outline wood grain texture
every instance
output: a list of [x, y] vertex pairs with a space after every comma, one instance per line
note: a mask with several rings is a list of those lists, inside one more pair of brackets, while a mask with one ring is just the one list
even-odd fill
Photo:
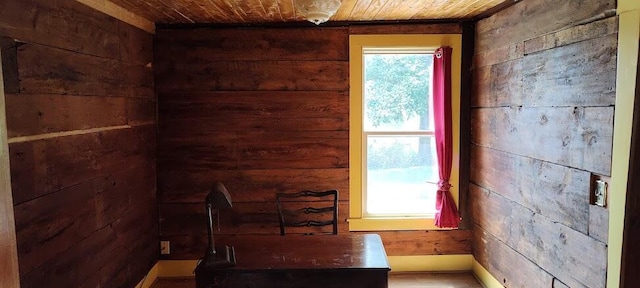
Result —
[[[232, 209], [224, 209], [219, 211], [219, 224], [216, 228], [215, 234], [229, 234], [233, 235], [256, 234], [265, 234], [279, 235], [279, 229], [278, 214], [274, 195], [274, 200], [267, 202], [235, 202]], [[206, 216], [204, 205], [200, 203], [194, 204], [185, 204], [178, 203], [174, 204], [160, 204], [160, 231], [161, 239], [169, 236], [192, 235], [206, 235]], [[338, 218], [338, 234], [348, 233], [348, 225], [346, 221], [349, 211], [348, 203], [340, 200], [338, 209], [339, 213]], [[332, 228], [330, 225], [325, 227], [315, 227], [287, 228], [287, 234], [304, 234], [310, 229], [315, 229], [319, 232], [330, 232]], [[306, 207], [305, 203], [294, 203], [297, 210]]]
[[476, 184], [500, 195], [550, 219], [556, 221], [583, 233], [587, 235], [591, 216], [588, 193], [590, 186], [590, 173], [584, 171], [531, 158], [524, 157], [474, 145], [471, 150], [473, 160], [471, 170], [471, 181]]
[[14, 203], [17, 204], [76, 185], [112, 171], [117, 171], [129, 164], [154, 158], [155, 148], [146, 144], [155, 142], [154, 130], [152, 126], [144, 126], [139, 128], [109, 131], [98, 133], [11, 144], [9, 148], [12, 166], [11, 172], [14, 197]]
[[155, 100], [152, 68], [152, 36], [72, 0], [50, 1], [29, 1], [1, 0], [0, 37], [20, 40], [8, 46], [2, 45], [3, 51], [13, 52], [15, 61], [2, 61], [12, 69], [18, 84], [7, 97], [7, 130], [13, 140], [9, 148], [20, 273], [20, 286], [25, 287], [134, 287], [158, 260], [158, 219], [156, 193], [156, 124]]
[[[467, 254], [471, 253], [471, 230], [453, 230], [451, 231], [379, 231], [375, 233], [381, 236], [387, 255], [391, 256], [424, 255], [452, 255]], [[172, 254], [168, 255], [162, 255], [162, 259], [198, 259], [202, 257], [206, 247], [207, 240], [205, 234], [187, 235], [162, 236], [162, 239], [170, 241]], [[228, 234], [217, 234], [215, 243], [233, 245], [234, 241], [243, 238], [259, 237], [259, 235], [241, 234], [236, 236]]]
[[[6, 107], [3, 76], [3, 68], [4, 60], [0, 64], [0, 267], [4, 267], [0, 271], [0, 286], [5, 287], [19, 287], [19, 269], [16, 238], [13, 201], [11, 189], [10, 166], [10, 160], [8, 148], [8, 138], [6, 118]], [[4, 59], [3, 56], [4, 50], [0, 50], [0, 59]]]
[[[122, 7], [156, 23], [188, 24], [195, 23], [239, 24], [255, 24], [293, 22], [300, 22], [304, 20], [291, 1], [257, 0], [252, 0], [237, 2], [226, 0], [215, 0], [203, 2], [199, 2], [184, 0], [174, 1], [152, 0], [139, 1], [127, 0], [112, 0], [112, 2]], [[497, 0], [483, 1], [475, 0], [453, 1], [455, 2], [424, 0], [407, 2], [398, 0], [380, 0], [376, 1], [354, 0], [343, 0], [339, 9], [329, 21], [347, 21], [351, 22], [381, 20], [393, 21], [398, 20], [468, 19], [470, 19], [500, 4], [504, 0]]]
[[348, 112], [348, 93], [340, 91], [245, 91], [241, 92], [219, 92], [159, 94], [159, 113], [165, 115], [159, 123], [161, 131], [177, 136], [196, 132], [239, 131], [325, 131], [348, 130], [348, 120], [345, 116]]
[[[553, 221], [525, 207], [511, 201], [499, 195], [474, 185], [470, 186], [470, 198], [473, 199], [471, 213], [476, 224], [519, 253], [571, 287], [604, 287], [606, 281], [607, 245], [584, 234]], [[584, 251], [590, 251], [586, 255]]]
[[522, 1], [501, 12], [479, 22], [477, 28], [477, 33], [484, 36], [477, 39], [476, 47], [478, 51], [487, 51], [517, 43], [522, 43], [526, 40], [570, 27], [583, 20], [616, 8], [616, 2], [611, 0], [572, 0], [559, 2], [551, 1]]
[[[314, 61], [323, 60], [330, 60], [343, 61], [348, 60], [348, 27], [328, 27], [326, 28], [274, 29], [258, 28], [218, 29], [161, 29], [156, 35], [156, 50], [159, 57], [169, 56], [172, 61], [193, 63], [224, 60], [235, 61], [289, 60], [293, 61], [310, 60]], [[321, 50], [325, 53], [317, 53]]]
[[553, 1], [534, 0], [520, 2], [477, 23], [474, 75], [475, 80], [472, 115], [472, 183], [470, 192], [471, 220], [474, 224], [474, 257], [508, 287], [604, 287], [606, 279], [608, 210], [589, 205], [591, 174], [610, 175], [611, 159], [617, 53], [617, 17], [607, 17], [604, 12], [614, 8], [615, 1]]
[[272, 201], [276, 192], [295, 192], [305, 190], [328, 190], [335, 189], [339, 191], [339, 199], [345, 201], [349, 200], [348, 171], [347, 167], [342, 169], [279, 169], [227, 170], [217, 170], [197, 171], [189, 170], [181, 171], [169, 170], [158, 173], [158, 190], [162, 192], [159, 196], [161, 203], [202, 203], [210, 190], [212, 183], [219, 181], [225, 184], [234, 202], [259, 202]]
[[557, 164], [582, 169], [604, 175], [609, 175], [611, 168], [611, 156], [613, 121], [613, 107], [554, 107], [550, 108], [538, 107], [511, 108], [475, 109], [472, 113], [472, 140], [475, 144], [519, 155], [527, 156]]
[[344, 91], [348, 89], [348, 63], [344, 61], [266, 61], [258, 63], [251, 61], [213, 61], [211, 62], [182, 62], [176, 63], [158, 62], [154, 69], [156, 74], [157, 88], [160, 92], [189, 92], [224, 90], [238, 91], [267, 90], [282, 90], [289, 91], [293, 90], [312, 91]]
[[522, 255], [516, 250], [510, 247], [501, 241], [478, 225], [474, 224], [472, 227], [473, 234], [472, 241], [473, 253], [474, 257], [480, 264], [491, 272], [494, 277], [506, 287], [552, 287], [553, 277], [533, 262]]
[[[201, 256], [205, 232], [203, 199], [214, 181], [222, 181], [228, 188], [234, 202], [234, 209], [221, 211], [221, 235], [279, 234], [275, 200], [275, 192], [295, 192], [303, 190], [340, 190], [340, 215], [339, 234], [348, 233], [348, 224], [344, 221], [348, 216], [349, 187], [348, 122], [348, 40], [352, 27], [312, 28], [218, 28], [190, 30], [158, 29], [156, 39], [163, 45], [155, 50], [156, 81], [159, 90], [158, 185], [162, 238], [171, 241], [172, 253], [162, 259], [197, 259]], [[382, 235], [385, 245], [392, 245], [393, 255], [469, 254], [471, 249], [469, 231], [463, 230], [429, 234], [415, 231], [400, 231]], [[397, 33], [414, 33], [421, 31], [459, 32], [460, 24], [399, 25], [361, 25], [359, 32], [390, 31]], [[309, 76], [300, 67], [328, 67], [319, 72], [330, 76]], [[259, 72], [234, 71], [235, 67]], [[329, 48], [325, 53], [312, 46]], [[315, 44], [316, 39], [325, 39], [324, 44]], [[212, 73], [225, 73], [220, 78]]]
[[610, 17], [601, 20], [581, 25], [570, 27], [553, 33], [545, 34], [535, 38], [529, 39], [524, 42], [524, 53], [528, 54], [563, 46], [583, 41], [618, 33], [618, 17]]
[[523, 72], [524, 66], [522, 58], [489, 66], [477, 67], [474, 72], [474, 82], [472, 85], [476, 95], [481, 95], [484, 97], [472, 97], [472, 107], [493, 107], [516, 106], [520, 106], [524, 104], [524, 85], [523, 81], [524, 77]]
[[[45, 134], [47, 133], [124, 125], [128, 124], [127, 99], [120, 97], [69, 96], [65, 95], [42, 94], [6, 94], [6, 102], [12, 109], [7, 112], [7, 121], [10, 128], [9, 137], [14, 137]], [[37, 121], [25, 121], [25, 119], [33, 119]]]
[[595, 38], [581, 42], [544, 51], [526, 56], [522, 67], [523, 91], [524, 105], [531, 106], [613, 106], [615, 103], [617, 55], [617, 34], [611, 34], [607, 36]]
[[0, 4], [3, 8], [0, 12], [0, 35], [16, 39], [26, 43], [34, 43], [63, 49], [84, 54], [110, 58], [119, 59], [119, 44], [117, 20], [75, 1], [59, 1], [37, 0], [33, 1], [1, 0]]
[[[137, 97], [154, 98], [153, 83], [153, 75], [150, 67], [139, 65], [131, 64], [114, 59], [97, 57], [34, 44], [26, 44], [18, 47], [18, 69], [20, 80], [20, 93], [35, 93], [106, 96]], [[94, 69], [99, 66], [102, 69]]]

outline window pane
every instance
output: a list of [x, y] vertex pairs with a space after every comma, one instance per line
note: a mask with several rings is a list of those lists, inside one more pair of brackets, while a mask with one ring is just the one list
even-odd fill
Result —
[[431, 91], [430, 87], [433, 55], [424, 54], [364, 54], [364, 131], [372, 131], [433, 130], [433, 125], [431, 108]]
[[408, 216], [420, 214], [430, 214], [435, 213], [435, 196], [437, 187], [438, 173], [437, 158], [435, 148], [435, 139], [431, 136], [367, 136], [367, 164], [366, 201], [365, 210], [368, 215], [399, 215]]

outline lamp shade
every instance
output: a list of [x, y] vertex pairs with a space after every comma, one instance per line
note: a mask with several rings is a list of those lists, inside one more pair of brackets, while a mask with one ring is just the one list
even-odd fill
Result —
[[342, 2], [339, 0], [294, 0], [295, 7], [305, 18], [307, 20], [317, 25], [328, 21], [330, 17], [334, 15], [340, 6]]

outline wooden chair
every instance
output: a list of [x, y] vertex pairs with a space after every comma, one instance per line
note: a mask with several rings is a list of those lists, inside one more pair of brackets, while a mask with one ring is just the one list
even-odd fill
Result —
[[[320, 227], [332, 225], [332, 234], [338, 234], [338, 190], [330, 190], [322, 192], [310, 191], [307, 190], [295, 193], [276, 193], [276, 199], [278, 211], [280, 227], [280, 234], [285, 236], [285, 227]], [[308, 232], [303, 234], [308, 234], [323, 233], [322, 229], [312, 229], [314, 232]], [[327, 201], [331, 201], [332, 206], [327, 206]]]

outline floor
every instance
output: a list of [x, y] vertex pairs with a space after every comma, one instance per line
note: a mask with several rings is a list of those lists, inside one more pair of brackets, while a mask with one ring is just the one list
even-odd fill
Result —
[[[483, 288], [474, 277], [471, 273], [392, 273], [389, 277], [389, 288], [475, 288]], [[166, 278], [164, 279], [158, 279], [150, 288], [195, 288], [195, 280], [192, 278]]]

